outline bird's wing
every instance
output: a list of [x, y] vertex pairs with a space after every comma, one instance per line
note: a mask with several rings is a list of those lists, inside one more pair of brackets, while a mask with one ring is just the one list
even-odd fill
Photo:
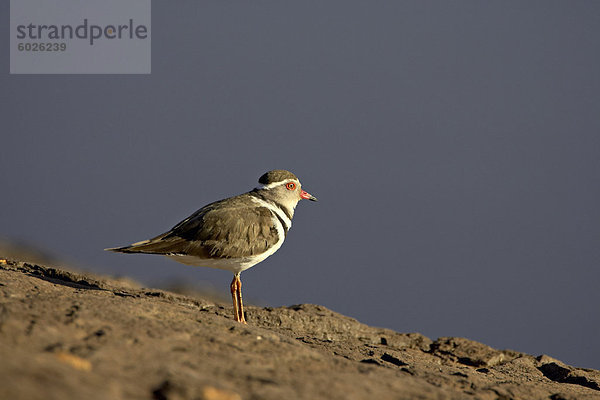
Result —
[[236, 258], [257, 255], [263, 253], [273, 246], [280, 240], [277, 228], [277, 223], [271, 211], [265, 207], [260, 206], [252, 207], [231, 200], [226, 207], [220, 202], [209, 204], [178, 224], [171, 230], [150, 240], [135, 243], [129, 246], [109, 250], [128, 253], [141, 253], [175, 255], [187, 255], [202, 258]]

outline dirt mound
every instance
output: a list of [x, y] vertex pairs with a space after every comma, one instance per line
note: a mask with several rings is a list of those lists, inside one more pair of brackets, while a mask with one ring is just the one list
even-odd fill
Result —
[[207, 400], [276, 399], [600, 399], [600, 371], [573, 368], [547, 356], [536, 357], [509, 350], [497, 350], [480, 343], [461, 338], [441, 338], [433, 341], [417, 333], [400, 333], [385, 329], [370, 327], [320, 306], [307, 304], [277, 308], [247, 307], [248, 326], [237, 323], [231, 319], [231, 306], [155, 289], [140, 288], [130, 283], [16, 261], [0, 260], [0, 399], [203, 399]]

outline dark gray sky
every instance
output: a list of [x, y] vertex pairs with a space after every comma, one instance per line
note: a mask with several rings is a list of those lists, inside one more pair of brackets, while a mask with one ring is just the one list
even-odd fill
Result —
[[[600, 302], [600, 1], [310, 1], [228, 2], [188, 0], [175, 2], [153, 1], [151, 75], [9, 75], [8, 39], [0, 41], [4, 72], [1, 76], [0, 235], [40, 245], [98, 272], [130, 276], [151, 286], [174, 279], [208, 283], [228, 294], [229, 272], [188, 267], [160, 257], [119, 255], [101, 251], [106, 247], [126, 244], [162, 233], [206, 203], [252, 189], [263, 172], [277, 167], [294, 171], [319, 203], [300, 202], [288, 239], [277, 254], [243, 274], [245, 297], [272, 306], [316, 302], [369, 324], [431, 336], [463, 336], [496, 347], [549, 355], [578, 366], [600, 368], [600, 323], [598, 309]], [[1, 2], [0, 13], [8, 27], [8, 2]]]

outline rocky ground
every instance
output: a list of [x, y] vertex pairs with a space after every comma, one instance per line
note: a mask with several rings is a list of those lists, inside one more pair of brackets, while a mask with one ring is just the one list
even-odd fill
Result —
[[467, 339], [448, 337], [432, 340], [417, 333], [402, 333], [368, 326], [320, 306], [306, 304], [276, 308], [247, 307], [248, 326], [232, 321], [230, 304], [216, 304], [198, 296], [186, 296], [155, 289], [141, 288], [133, 283], [66, 271], [55, 267], [0, 259], [0, 399], [161, 399], [202, 399], [206, 400], [269, 399], [600, 399], [600, 371], [574, 368], [545, 355], [537, 357], [508, 350], [497, 350]]

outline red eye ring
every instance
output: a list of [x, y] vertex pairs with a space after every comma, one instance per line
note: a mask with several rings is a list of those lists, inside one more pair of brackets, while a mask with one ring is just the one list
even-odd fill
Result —
[[293, 182], [289, 182], [286, 184], [286, 188], [289, 190], [294, 190], [296, 188], [296, 184]]

